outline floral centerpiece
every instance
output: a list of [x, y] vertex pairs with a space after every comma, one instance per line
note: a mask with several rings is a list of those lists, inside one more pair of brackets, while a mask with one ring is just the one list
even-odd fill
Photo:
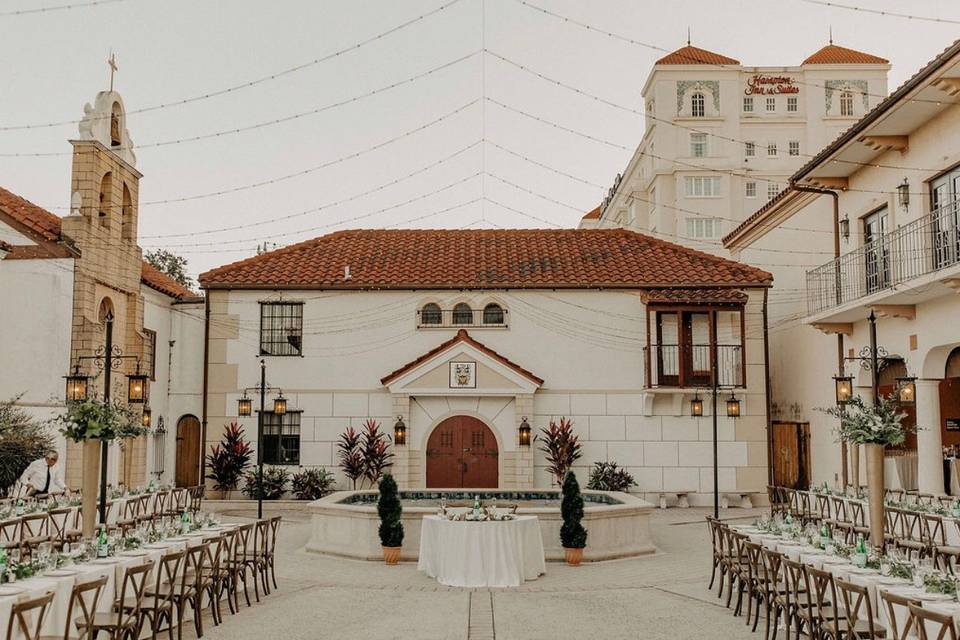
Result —
[[95, 397], [81, 402], [69, 403], [66, 412], [56, 417], [56, 422], [60, 424], [60, 433], [70, 440], [80, 443], [90, 440], [111, 441], [120, 438], [129, 438], [141, 436], [149, 432], [149, 428], [145, 427], [129, 407], [116, 401], [104, 402]]

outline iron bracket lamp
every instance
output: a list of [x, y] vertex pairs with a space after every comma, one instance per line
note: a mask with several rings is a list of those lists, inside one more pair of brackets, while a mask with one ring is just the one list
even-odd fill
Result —
[[238, 416], [243, 417], [248, 417], [252, 415], [252, 399], [247, 395], [247, 391], [245, 390], [242, 397], [238, 401]]
[[836, 404], [841, 407], [846, 405], [853, 398], [853, 377], [851, 376], [837, 375], [839, 376], [834, 376]]
[[896, 395], [899, 405], [904, 406], [914, 406], [916, 399], [916, 377], [906, 376], [908, 377], [900, 377], [896, 378]]
[[699, 391], [697, 391], [694, 398], [691, 400], [690, 407], [690, 415], [693, 417], [702, 417], [704, 405], [703, 400], [699, 395]]
[[526, 416], [521, 418], [521, 422], [518, 428], [518, 437], [519, 445], [527, 447], [531, 446], [531, 438], [532, 430], [530, 425]]
[[727, 416], [731, 418], [739, 418], [741, 414], [741, 402], [731, 390], [731, 394], [726, 403]]
[[74, 367], [73, 373], [63, 377], [66, 379], [66, 400], [68, 403], [77, 402], [83, 402], [88, 398], [89, 376], [80, 373], [80, 365], [78, 361]]
[[152, 412], [149, 406], [144, 406], [142, 413], [141, 420], [143, 427], [148, 428], [151, 426]]
[[400, 446], [406, 445], [407, 441], [407, 428], [402, 417], [398, 415], [397, 420], [394, 426], [394, 444]]

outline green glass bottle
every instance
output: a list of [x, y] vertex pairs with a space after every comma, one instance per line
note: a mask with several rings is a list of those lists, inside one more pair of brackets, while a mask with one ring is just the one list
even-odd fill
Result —
[[106, 526], [101, 526], [98, 537], [97, 542], [96, 554], [97, 558], [106, 558], [108, 555], [108, 546], [106, 530]]
[[476, 495], [473, 507], [473, 514], [476, 518], [480, 516], [481, 506], [479, 495]]

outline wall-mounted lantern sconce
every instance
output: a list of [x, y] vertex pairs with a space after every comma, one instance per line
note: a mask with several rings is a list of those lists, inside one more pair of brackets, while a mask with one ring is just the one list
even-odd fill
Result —
[[690, 409], [690, 415], [693, 417], [703, 417], [703, 410], [704, 406], [702, 397], [701, 399], [698, 392], [696, 392], [695, 397], [691, 400]]
[[400, 446], [406, 445], [407, 439], [407, 428], [403, 420], [402, 416], [398, 416], [394, 428], [394, 444]]
[[907, 178], [904, 178], [903, 182], [897, 186], [897, 191], [898, 201], [901, 207], [908, 208], [910, 200], [910, 186]]
[[521, 423], [518, 429], [519, 444], [522, 446], [530, 446], [531, 442], [531, 427], [529, 424], [526, 416], [521, 418]]

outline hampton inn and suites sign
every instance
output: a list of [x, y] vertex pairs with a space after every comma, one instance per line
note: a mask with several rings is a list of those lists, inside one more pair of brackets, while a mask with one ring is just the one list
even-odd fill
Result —
[[780, 76], [756, 74], [748, 79], [745, 91], [745, 95], [764, 95], [787, 94], [795, 94], [799, 93], [799, 88], [792, 77], [784, 76]]

